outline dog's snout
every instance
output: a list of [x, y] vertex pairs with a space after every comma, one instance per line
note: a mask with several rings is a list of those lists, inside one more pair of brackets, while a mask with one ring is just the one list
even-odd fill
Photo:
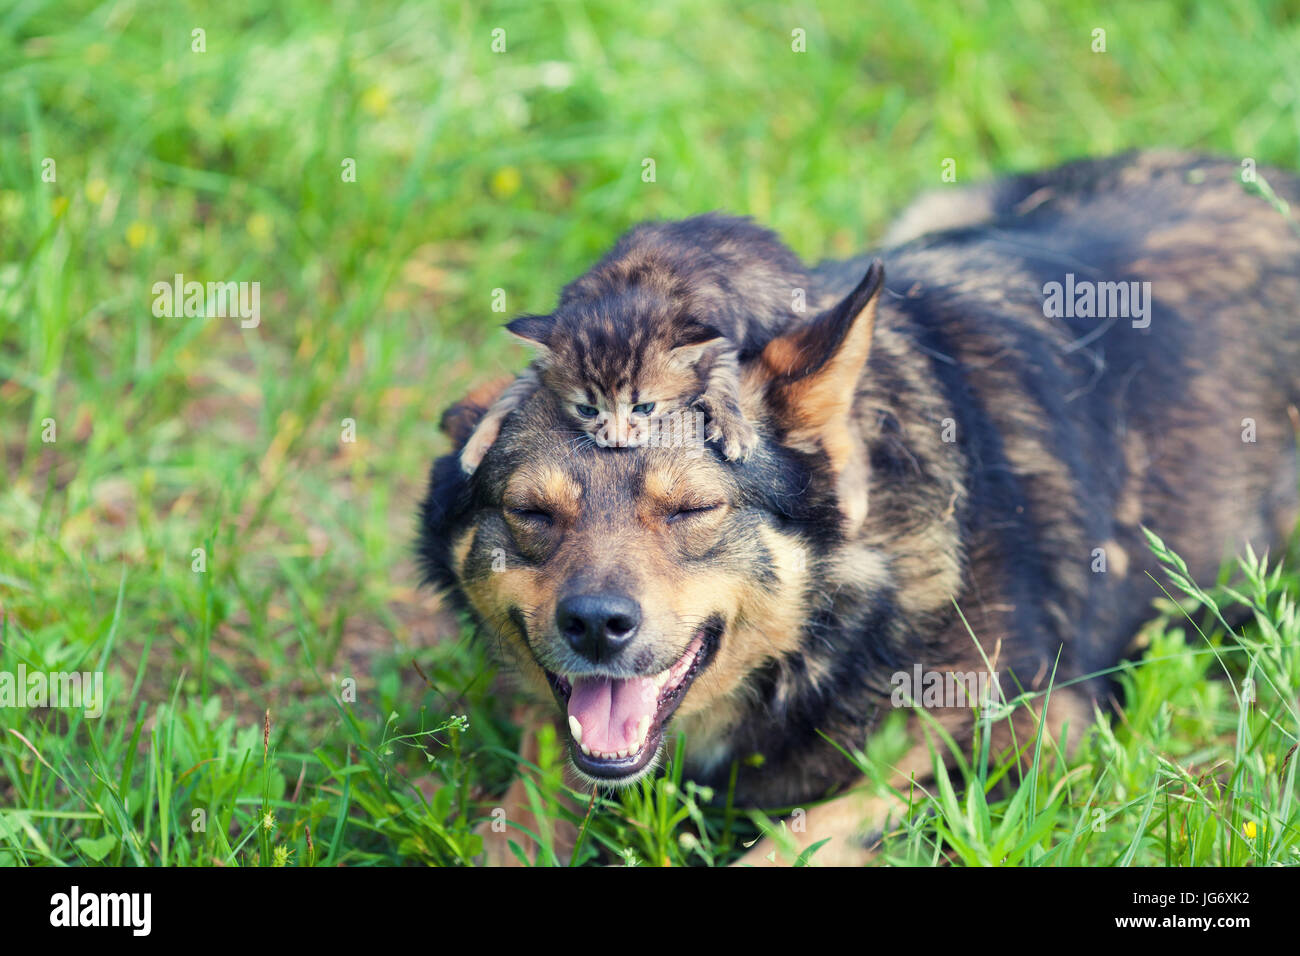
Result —
[[557, 604], [556, 620], [559, 631], [574, 650], [592, 662], [608, 661], [617, 655], [633, 638], [641, 620], [640, 605], [624, 595], [606, 593], [569, 596]]

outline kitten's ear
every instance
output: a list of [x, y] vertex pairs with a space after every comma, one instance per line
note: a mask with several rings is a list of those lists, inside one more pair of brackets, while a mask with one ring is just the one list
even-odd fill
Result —
[[722, 343], [725, 338], [717, 328], [693, 319], [682, 327], [673, 338], [671, 355], [673, 363], [682, 368], [694, 367], [704, 352]]
[[864, 279], [845, 299], [801, 326], [769, 342], [747, 376], [748, 383], [763, 388], [764, 401], [774, 420], [782, 426], [787, 443], [795, 447], [817, 447], [825, 451], [837, 472], [847, 464], [854, 446], [849, 415], [858, 382], [869, 356], [878, 298], [883, 287], [884, 271], [882, 261], [874, 259]]
[[551, 335], [554, 329], [554, 317], [549, 315], [522, 315], [507, 323], [505, 327], [509, 332], [526, 343], [535, 347], [548, 348]]
[[461, 400], [450, 407], [444, 412], [440, 420], [440, 429], [451, 438], [455, 447], [459, 448], [466, 442], [482, 418], [511, 383], [515, 380], [513, 376], [505, 376], [474, 388]]

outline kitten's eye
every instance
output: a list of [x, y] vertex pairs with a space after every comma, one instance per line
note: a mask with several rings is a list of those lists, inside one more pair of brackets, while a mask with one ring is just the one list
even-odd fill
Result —
[[580, 403], [575, 405], [576, 410], [581, 417], [590, 419], [598, 417], [599, 411], [596, 407]]
[[647, 402], [634, 405], [631, 410], [634, 414], [649, 415], [653, 412], [656, 402]]
[[715, 503], [702, 506], [690, 507], [684, 507], [679, 509], [668, 516], [667, 523], [672, 524], [698, 517], [716, 510], [722, 507], [722, 503]]

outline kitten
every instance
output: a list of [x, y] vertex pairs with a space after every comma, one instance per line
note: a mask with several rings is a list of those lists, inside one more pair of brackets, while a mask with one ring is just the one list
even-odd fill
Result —
[[472, 474], [496, 438], [503, 419], [539, 388], [547, 388], [562, 402], [577, 427], [602, 445], [627, 446], [645, 443], [653, 418], [702, 414], [707, 422], [706, 434], [729, 460], [744, 460], [757, 446], [759, 436], [740, 409], [738, 367], [802, 312], [811, 279], [801, 261], [773, 233], [744, 218], [708, 214], [681, 221], [640, 225], [626, 233], [598, 264], [563, 289], [557, 308], [550, 316], [525, 315], [510, 322], [506, 329], [539, 350], [536, 359], [485, 415], [461, 452], [462, 469]]

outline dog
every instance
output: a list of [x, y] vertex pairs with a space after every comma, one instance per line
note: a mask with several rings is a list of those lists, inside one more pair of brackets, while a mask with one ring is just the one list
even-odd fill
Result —
[[[973, 739], [973, 702], [931, 707], [917, 687], [899, 696], [899, 675], [978, 675], [988, 679], [981, 705], [1028, 699], [991, 727], [994, 754], [1045, 734], [1067, 748], [1085, 732], [1109, 692], [1105, 678], [1149, 615], [1161, 575], [1142, 531], [1149, 528], [1185, 559], [1192, 578], [1211, 583], [1224, 560], [1249, 544], [1259, 551], [1282, 544], [1298, 520], [1296, 438], [1300, 395], [1300, 232], [1287, 204], [1300, 202], [1298, 179], [1279, 170], [1166, 151], [1079, 162], [954, 194], [950, 215], [930, 199], [903, 216], [883, 253], [814, 267], [809, 312], [740, 362], [742, 410], [761, 438], [747, 461], [728, 461], [715, 448], [689, 457], [670, 447], [602, 448], [580, 440], [554, 396], [541, 390], [511, 414], [473, 477], [462, 472], [454, 450], [435, 462], [421, 510], [418, 551], [425, 579], [467, 613], [563, 735], [577, 779], [605, 786], [628, 785], [654, 769], [669, 735], [685, 734], [685, 774], [724, 793], [733, 774], [737, 805], [807, 808], [800, 831], [755, 845], [745, 862], [782, 862], [818, 843], [814, 863], [862, 864], [900, 801], [862, 787], [862, 771], [847, 757], [899, 704], [919, 704], [961, 746]], [[508, 382], [480, 387], [445, 413], [442, 426], [458, 449]], [[934, 771], [923, 721], [909, 708], [910, 750], [885, 772], [898, 790]], [[510, 860], [503, 836], [486, 833], [488, 861]], [[517, 783], [506, 803], [512, 820], [522, 793]]]

